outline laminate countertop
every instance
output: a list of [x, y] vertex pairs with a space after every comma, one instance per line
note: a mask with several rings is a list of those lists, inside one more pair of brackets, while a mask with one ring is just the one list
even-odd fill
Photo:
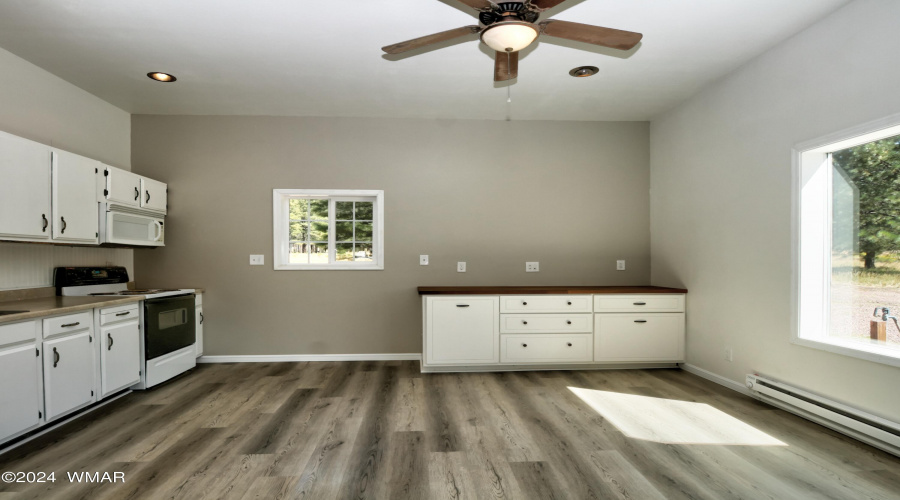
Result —
[[99, 307], [122, 305], [144, 300], [145, 296], [138, 295], [134, 296], [105, 296], [99, 297], [71, 296], [55, 296], [6, 301], [0, 302], [0, 311], [28, 311], [14, 314], [0, 315], [0, 324], [8, 323], [87, 310]]
[[686, 294], [687, 289], [650, 286], [422, 286], [417, 289], [419, 295], [531, 295], [554, 294], [560, 295], [573, 294]]

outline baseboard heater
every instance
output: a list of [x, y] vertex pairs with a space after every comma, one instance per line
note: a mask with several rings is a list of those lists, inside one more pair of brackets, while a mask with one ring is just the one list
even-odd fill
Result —
[[885, 419], [794, 387], [759, 376], [748, 374], [746, 378], [747, 387], [753, 395], [764, 401], [895, 455], [900, 456], [900, 424]]

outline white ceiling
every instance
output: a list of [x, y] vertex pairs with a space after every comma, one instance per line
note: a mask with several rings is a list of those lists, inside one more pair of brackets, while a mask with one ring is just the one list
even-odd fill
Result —
[[[818, 20], [849, 0], [569, 0], [542, 16], [644, 33], [643, 42], [627, 53], [548, 37], [521, 53], [518, 79], [511, 85], [512, 103], [506, 104], [507, 85], [492, 82], [493, 54], [473, 37], [468, 41], [390, 61], [379, 47], [431, 33], [478, 23], [468, 8], [454, 0], [3, 0], [0, 4], [0, 46], [123, 109], [135, 114], [210, 114], [499, 119], [602, 120], [646, 120], [684, 100], [704, 86]], [[572, 79], [567, 71], [582, 64], [600, 67], [598, 76]], [[170, 85], [151, 81], [144, 75], [152, 70], [175, 73], [179, 81]]]

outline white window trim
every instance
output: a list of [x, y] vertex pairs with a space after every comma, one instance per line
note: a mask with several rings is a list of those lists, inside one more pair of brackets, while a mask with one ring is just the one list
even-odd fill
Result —
[[[815, 176], [821, 169], [830, 165], [829, 153], [900, 134], [900, 113], [797, 144], [792, 148], [792, 170], [791, 257], [792, 271], [791, 294], [791, 343], [888, 365], [900, 367], [900, 349], [828, 337], [826, 323], [830, 308], [829, 300], [830, 274], [821, 266], [822, 256], [815, 254], [827, 248], [826, 252], [830, 253], [830, 221], [807, 219], [806, 225], [801, 224], [804, 201], [801, 196], [805, 184], [817, 183]], [[801, 235], [805, 231], [808, 238], [810, 234], [824, 241], [807, 248], [803, 248]], [[808, 203], [829, 204], [830, 196], [825, 200], [807, 200]], [[829, 206], [820, 207], [821, 213], [828, 214]], [[825, 258], [823, 264], [828, 264], [831, 259]], [[829, 245], [824, 246], [827, 237]]]
[[[384, 199], [384, 190], [377, 190], [273, 189], [273, 265], [276, 270], [384, 270], [384, 225], [383, 221]], [[374, 259], [371, 263], [362, 264], [353, 262], [321, 264], [290, 264], [288, 258], [288, 242], [287, 231], [289, 219], [289, 199], [295, 196], [304, 196], [328, 198], [375, 198], [373, 220], [373, 239], [372, 243]], [[334, 220], [329, 217], [329, 236], [334, 234]], [[329, 245], [329, 260], [333, 260], [334, 250], [334, 245]]]

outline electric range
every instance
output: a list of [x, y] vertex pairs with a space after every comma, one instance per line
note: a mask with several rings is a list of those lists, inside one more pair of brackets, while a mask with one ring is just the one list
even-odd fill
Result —
[[196, 350], [195, 295], [193, 289], [128, 289], [129, 276], [125, 267], [60, 267], [55, 269], [55, 285], [59, 296], [119, 296], [140, 295], [146, 297], [142, 302], [140, 322], [142, 335], [141, 350], [141, 361], [143, 368], [140, 382], [131, 389], [145, 389], [161, 383], [195, 367], [196, 363]]

